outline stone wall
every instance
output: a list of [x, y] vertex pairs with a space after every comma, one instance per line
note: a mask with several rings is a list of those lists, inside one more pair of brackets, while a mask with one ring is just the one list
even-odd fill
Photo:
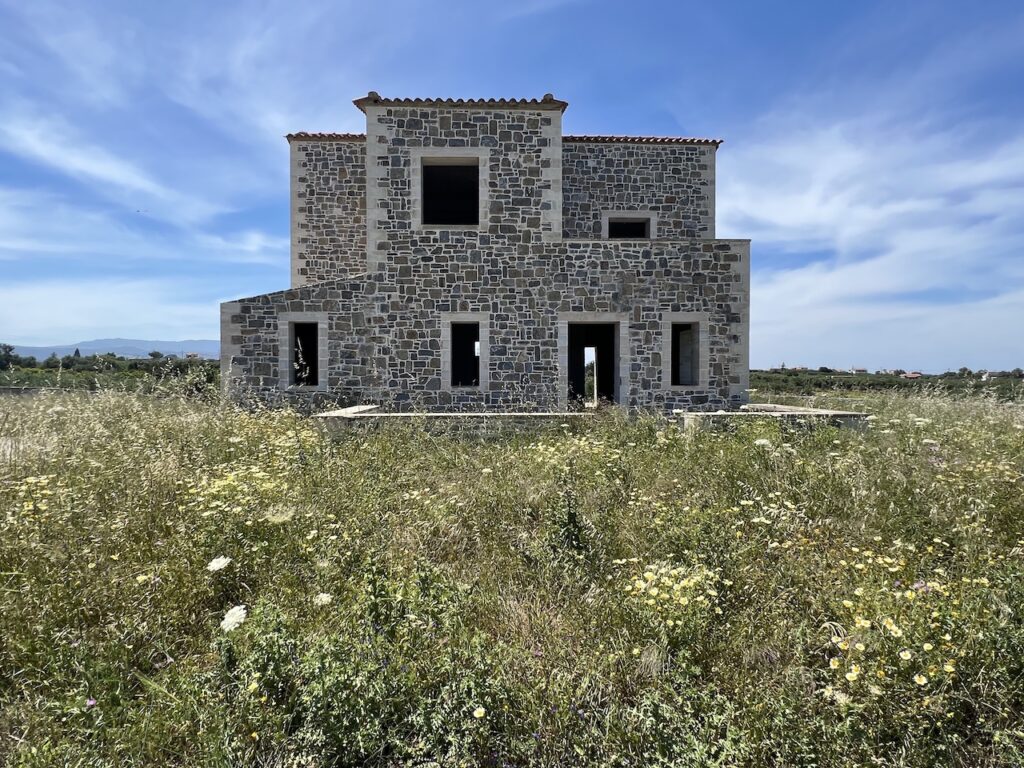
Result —
[[716, 146], [695, 144], [612, 143], [565, 140], [563, 144], [563, 230], [565, 238], [602, 238], [601, 212], [651, 211], [657, 218], [657, 237], [665, 239], [714, 238], [715, 164]]
[[[714, 147], [696, 144], [673, 145], [562, 143], [560, 110], [548, 108], [470, 108], [427, 105], [368, 104], [366, 142], [298, 135], [291, 138], [293, 173], [293, 289], [222, 304], [222, 336], [226, 384], [264, 396], [374, 403], [389, 409], [554, 409], [568, 406], [565, 347], [568, 322], [601, 320], [619, 323], [620, 403], [633, 407], [712, 409], [734, 406], [746, 400], [749, 303], [749, 242], [713, 239]], [[480, 163], [482, 215], [478, 226], [435, 228], [420, 222], [420, 175], [425, 156]], [[452, 387], [444, 374], [449, 351], [446, 329], [456, 313], [484, 319], [481, 360], [487, 363], [484, 387]], [[326, 371], [317, 388], [288, 385], [287, 323], [305, 318], [325, 327]], [[701, 386], [672, 387], [666, 382], [667, 328], [679, 317], [700, 318]], [[658, 240], [598, 240], [602, 210], [655, 210], [659, 219]]]
[[[623, 324], [628, 342], [620, 354], [625, 372], [620, 402], [634, 407], [718, 409], [744, 402], [747, 385], [747, 340], [749, 245], [746, 241], [694, 240], [641, 245], [622, 242], [538, 244], [522, 255], [514, 248], [463, 249], [460, 243], [436, 251], [430, 259], [392, 265], [359, 281], [340, 280], [231, 302], [224, 341], [232, 345], [231, 369], [236, 384], [247, 390], [270, 392], [288, 389], [298, 396], [314, 393], [286, 387], [277, 316], [287, 313], [327, 314], [329, 358], [325, 390], [346, 403], [371, 402], [398, 409], [565, 407], [565, 381], [558, 324], [603, 313]], [[444, 315], [469, 312], [488, 317], [488, 389], [452, 388], [441, 378]], [[681, 312], [703, 314], [707, 319], [707, 387], [669, 387], [663, 377], [665, 346], [664, 315]]]
[[290, 143], [291, 169], [292, 263], [292, 286], [296, 287], [363, 273], [366, 268], [366, 140], [308, 140], [292, 139]]
[[[228, 353], [222, 357], [222, 374], [241, 390], [268, 393], [287, 390], [300, 398], [318, 392], [340, 393], [342, 399], [356, 397], [355, 391], [368, 388], [378, 394], [383, 377], [377, 374], [377, 350], [386, 346], [389, 340], [375, 338], [375, 329], [380, 327], [380, 322], [370, 322], [367, 300], [376, 288], [374, 281], [363, 279], [338, 279], [237, 300], [222, 304], [222, 345]], [[287, 383], [289, 360], [283, 359], [281, 333], [285, 330], [279, 320], [282, 315], [308, 315], [313, 319], [327, 318], [327, 361], [323, 369], [325, 375], [318, 387], [293, 387]]]
[[[478, 246], [492, 246], [501, 243], [522, 245], [559, 239], [561, 228], [561, 115], [559, 111], [522, 109], [484, 110], [395, 107], [367, 108], [368, 249], [371, 269], [397, 257], [408, 259], [413, 249], [450, 248], [454, 240]], [[419, 164], [425, 154], [456, 155], [462, 153], [478, 155], [485, 185], [484, 216], [477, 227], [436, 229], [422, 226], [417, 217], [419, 191]]]

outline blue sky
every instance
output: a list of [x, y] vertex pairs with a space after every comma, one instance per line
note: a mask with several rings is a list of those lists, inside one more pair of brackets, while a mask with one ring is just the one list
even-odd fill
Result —
[[97, 337], [217, 338], [219, 301], [288, 286], [287, 131], [363, 131], [362, 115], [350, 101], [372, 89], [389, 96], [539, 96], [549, 91], [571, 103], [564, 119], [565, 132], [719, 136], [718, 234], [753, 239], [752, 365], [853, 365], [932, 369], [1024, 366], [1024, 6], [1017, 2], [949, 3], [586, 2], [567, 0], [468, 2], [53, 3], [0, 0], [0, 341], [44, 345]]

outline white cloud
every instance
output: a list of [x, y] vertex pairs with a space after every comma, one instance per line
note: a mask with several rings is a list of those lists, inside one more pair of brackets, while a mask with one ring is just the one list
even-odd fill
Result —
[[[363, 130], [362, 120], [348, 99], [366, 91], [417, 86], [430, 76], [456, 82], [457, 48], [418, 69], [400, 65], [432, 53], [433, 39], [421, 30], [443, 23], [450, 32], [505, 16], [542, 14], [574, 0], [529, 0], [482, 17], [459, 11], [440, 21], [432, 5], [268, 2], [193, 6], [77, 6], [40, 0], [6, 4], [0, 66], [0, 148], [78, 183], [70, 189], [40, 175], [32, 185], [52, 184], [51, 191], [0, 188], [0, 260], [39, 260], [41, 276], [61, 261], [92, 261], [98, 270], [88, 289], [105, 293], [101, 270], [112, 264], [155, 262], [286, 264], [288, 240], [245, 213], [253, 204], [286, 206], [287, 164], [283, 133], [294, 130]], [[1012, 366], [1024, 359], [1019, 339], [1001, 333], [1022, 319], [1024, 185], [1024, 132], [1017, 125], [981, 124], [957, 95], [1018, 52], [1023, 17], [997, 27], [972, 20], [969, 31], [902, 54], [896, 67], [864, 60], [873, 43], [845, 27], [834, 61], [820, 61], [820, 87], [809, 72], [799, 94], [777, 94], [777, 111], [751, 122], [748, 137], [722, 126], [730, 141], [719, 152], [719, 235], [754, 238], [753, 361], [911, 367]], [[42, 303], [28, 311], [42, 334], [61, 341], [86, 299], [63, 306], [35, 295]], [[113, 290], [169, 301], [155, 278], [133, 284], [112, 277]], [[673, 108], [691, 110], [694, 105], [681, 98]]]
[[181, 38], [168, 52], [173, 65], [167, 69], [163, 85], [169, 97], [239, 142], [255, 147], [265, 162], [268, 145], [284, 155], [283, 134], [303, 130], [362, 131], [366, 125], [349, 100], [366, 92], [367, 75], [377, 69], [416, 27], [414, 11], [386, 14], [378, 7], [343, 4], [283, 4], [274, 2], [256, 7], [222, 6], [222, 12]]
[[124, 255], [149, 251], [153, 248], [152, 240], [132, 232], [102, 211], [72, 204], [60, 196], [44, 190], [0, 187], [0, 259], [13, 260], [21, 258], [37, 259], [44, 255], [76, 255], [86, 258], [99, 254]]
[[40, 67], [56, 64], [60, 75], [42, 82], [33, 77], [31, 85], [38, 89], [52, 88], [60, 93], [63, 101], [74, 101], [106, 108], [127, 102], [133, 88], [141, 83], [144, 73], [145, 49], [141, 44], [137, 20], [106, 7], [102, 18], [84, 4], [53, 3], [46, 0], [34, 0], [30, 3], [15, 2], [5, 3], [8, 55], [15, 71], [38, 71]]
[[183, 296], [195, 293], [192, 286], [171, 281], [100, 279], [68, 280], [52, 279], [22, 283], [9, 283], [0, 287], [0, 324], [6, 341], [27, 346], [66, 343], [70, 340], [124, 336], [127, 330], [139, 338], [218, 338], [218, 316], [215, 302], [182, 300]]
[[226, 236], [206, 234], [197, 235], [197, 243], [205, 249], [220, 254], [227, 260], [250, 263], [279, 264], [287, 264], [290, 253], [290, 242], [288, 238], [272, 236], [256, 230], [249, 230]]
[[786, 112], [767, 116], [746, 136], [719, 151], [718, 236], [752, 238], [752, 365], [791, 364], [939, 369], [961, 367], [1012, 368], [1024, 362], [1024, 338], [1012, 330], [1024, 320], [1024, 246], [1024, 130], [982, 123], [962, 116], [952, 109], [927, 121], [917, 118], [913, 105], [891, 102], [864, 117], [838, 118], [810, 97]]
[[32, 114], [16, 108], [0, 115], [0, 148], [90, 185], [95, 190], [130, 209], [145, 210], [158, 218], [177, 223], [191, 222], [206, 219], [226, 209], [195, 196], [181, 193], [159, 182], [150, 174], [135, 164], [101, 146], [95, 145], [84, 139], [63, 119]]
[[104, 259], [109, 267], [112, 259], [121, 267], [148, 262], [192, 262], [210, 266], [218, 263], [287, 264], [289, 240], [254, 229], [214, 234], [200, 229], [153, 228], [145, 215], [137, 213], [138, 226], [129, 226], [108, 209], [83, 205], [49, 191], [0, 186], [0, 260], [33, 262], [42, 265], [42, 259], [95, 262], [97, 258]]

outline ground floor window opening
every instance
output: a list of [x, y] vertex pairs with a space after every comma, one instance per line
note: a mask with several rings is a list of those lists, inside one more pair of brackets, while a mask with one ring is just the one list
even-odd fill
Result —
[[618, 341], [617, 323], [570, 323], [568, 327], [568, 364], [569, 396], [578, 406], [593, 407], [602, 402], [613, 403], [617, 401]]
[[452, 322], [451, 327], [451, 387], [476, 387], [480, 385], [480, 324], [476, 322]]
[[698, 333], [698, 325], [694, 323], [673, 323], [671, 327], [671, 358], [672, 386], [696, 386], [698, 382], [698, 360], [699, 356]]
[[291, 369], [291, 384], [298, 386], [319, 386], [319, 378], [318, 322], [296, 322], [291, 324], [291, 348], [292, 352]]

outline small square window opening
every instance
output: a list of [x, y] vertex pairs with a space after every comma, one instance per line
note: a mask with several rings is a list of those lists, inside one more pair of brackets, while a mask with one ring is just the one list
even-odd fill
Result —
[[608, 220], [608, 239], [647, 239], [651, 237], [651, 221], [649, 217], [641, 218], [617, 218]]

